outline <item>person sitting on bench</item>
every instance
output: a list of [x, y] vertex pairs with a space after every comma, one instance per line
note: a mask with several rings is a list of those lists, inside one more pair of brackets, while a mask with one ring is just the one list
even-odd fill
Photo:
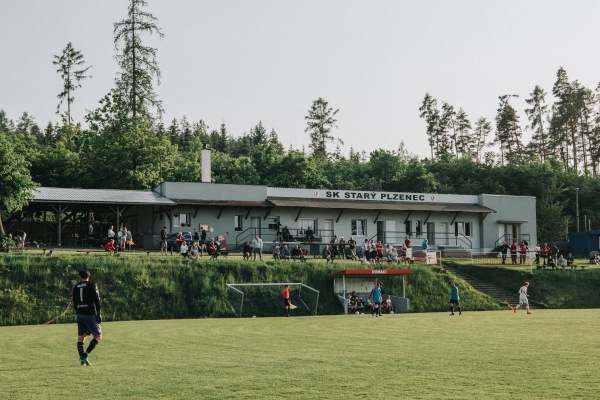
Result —
[[352, 301], [352, 296], [349, 294], [347, 297], [346, 302], [347, 300], [347, 305], [348, 313], [355, 313], [357, 312], [356, 307], [356, 303]]
[[213, 240], [210, 240], [206, 246], [207, 252], [207, 254], [211, 256], [214, 259], [218, 258], [219, 254], [219, 252], [215, 243]]
[[301, 262], [305, 262], [306, 261], [301, 249], [300, 249], [298, 245], [294, 245], [294, 246], [291, 251], [291, 257], [293, 261], [297, 260], [297, 259], [301, 261]]
[[279, 246], [275, 246], [273, 250], [273, 255], [274, 259], [280, 261], [281, 259], [281, 255], [280, 248]]
[[283, 246], [280, 250], [281, 259], [287, 261], [289, 261], [291, 257], [291, 255], [288, 245], [283, 245]]
[[[566, 258], [567, 266], [571, 268], [571, 269], [575, 269], [579, 266], [574, 263], [574, 259], [572, 255], [572, 253], [568, 253], [568, 255]], [[585, 266], [582, 266], [582, 270], [584, 267]]]

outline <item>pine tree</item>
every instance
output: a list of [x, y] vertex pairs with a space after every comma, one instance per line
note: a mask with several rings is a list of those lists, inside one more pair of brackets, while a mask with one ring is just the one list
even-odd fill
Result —
[[85, 63], [83, 54], [79, 51], [74, 49], [70, 41], [63, 51], [61, 55], [55, 55], [53, 64], [58, 66], [57, 72], [60, 76], [63, 82], [63, 91], [56, 96], [60, 99], [56, 113], [60, 113], [60, 107], [66, 99], [67, 107], [66, 120], [68, 125], [71, 125], [72, 120], [71, 115], [71, 105], [74, 100], [73, 92], [77, 89], [81, 87], [81, 81], [92, 77], [86, 73], [92, 66], [84, 67]]
[[548, 115], [548, 106], [545, 102], [546, 93], [542, 87], [538, 85], [536, 85], [529, 98], [524, 101], [532, 107], [525, 110], [530, 122], [530, 127], [532, 131], [532, 137], [531, 148], [541, 162], [545, 162], [548, 156], [548, 143], [547, 133], [544, 127], [544, 123], [547, 119]]
[[432, 161], [439, 152], [439, 142], [438, 138], [440, 119], [439, 110], [437, 110], [437, 100], [432, 97], [429, 93], [426, 93], [425, 97], [419, 110], [420, 112], [420, 118], [424, 119], [427, 125], [426, 129], [426, 133], [428, 137], [428, 142], [430, 146]]
[[443, 101], [442, 107], [442, 111], [440, 127], [439, 139], [441, 146], [441, 155], [445, 156], [454, 154], [458, 157], [457, 144], [457, 133], [455, 121], [456, 113], [453, 106]]
[[500, 104], [497, 111], [496, 122], [496, 142], [500, 144], [501, 156], [501, 162], [504, 163], [505, 159], [510, 162], [515, 161], [522, 157], [522, 132], [519, 123], [519, 118], [515, 109], [510, 105], [509, 101], [511, 97], [518, 97], [518, 95], [505, 95], [499, 96]]
[[471, 154], [470, 149], [473, 147], [471, 143], [475, 138], [471, 136], [470, 132], [472, 128], [471, 124], [465, 111], [460, 107], [455, 117], [456, 147], [456, 152], [457, 156], [465, 156]]
[[332, 128], [337, 127], [335, 117], [340, 109], [333, 110], [324, 99], [318, 97], [313, 103], [305, 119], [307, 122], [307, 127], [304, 131], [309, 133], [311, 142], [309, 146], [312, 150], [312, 156], [326, 158], [328, 157], [327, 147], [327, 143], [337, 141], [343, 145], [342, 139], [336, 139], [331, 133]]
[[481, 158], [483, 150], [487, 144], [487, 139], [492, 131], [492, 126], [490, 122], [484, 117], [480, 117], [476, 122], [473, 134], [473, 139], [470, 145], [471, 152], [475, 155], [477, 161], [479, 162]]
[[162, 105], [155, 92], [153, 83], [156, 78], [156, 84], [160, 85], [160, 70], [156, 57], [157, 49], [143, 44], [141, 35], [158, 35], [161, 39], [163, 35], [157, 24], [157, 19], [151, 14], [141, 9], [147, 5], [146, 0], [130, 0], [127, 18], [114, 24], [114, 41], [116, 50], [122, 52], [115, 57], [121, 70], [117, 75], [116, 84], [116, 89], [123, 99], [129, 115], [133, 117], [150, 115], [150, 111], [153, 107], [158, 113], [162, 113]]

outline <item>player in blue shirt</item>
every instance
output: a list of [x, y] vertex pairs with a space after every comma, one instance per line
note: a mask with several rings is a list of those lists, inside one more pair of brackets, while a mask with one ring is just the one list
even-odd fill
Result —
[[381, 284], [382, 283], [378, 282], [375, 288], [372, 289], [371, 293], [373, 300], [374, 306], [372, 310], [372, 315], [377, 316], [381, 316], [381, 298], [382, 300]]
[[450, 304], [451, 315], [454, 315], [454, 304], [456, 304], [458, 308], [459, 314], [460, 315], [462, 315], [458, 288], [455, 284], [454, 282], [451, 283]]

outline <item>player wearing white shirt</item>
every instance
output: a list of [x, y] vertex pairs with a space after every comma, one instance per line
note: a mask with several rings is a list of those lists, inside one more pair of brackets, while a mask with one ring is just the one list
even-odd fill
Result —
[[519, 304], [513, 308], [513, 312], [516, 313], [517, 309], [521, 308], [522, 305], [525, 305], [527, 312], [527, 314], [532, 314], [530, 311], [529, 307], [528, 296], [527, 292], [529, 283], [525, 282], [523, 286], [519, 289]]

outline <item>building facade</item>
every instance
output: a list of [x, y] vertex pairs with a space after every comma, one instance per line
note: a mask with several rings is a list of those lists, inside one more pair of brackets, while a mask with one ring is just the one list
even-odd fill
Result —
[[463, 195], [309, 189], [273, 188], [265, 186], [199, 183], [164, 182], [153, 191], [172, 201], [176, 205], [155, 210], [151, 228], [147, 222], [139, 225], [147, 229], [146, 235], [153, 235], [153, 242], [147, 244], [158, 247], [158, 233], [164, 225], [171, 232], [185, 232], [202, 227], [208, 231], [209, 237], [224, 236], [230, 248], [238, 248], [258, 234], [265, 242], [284, 241], [304, 243], [308, 241], [307, 230], [312, 231], [314, 243], [329, 243], [335, 234], [348, 240], [351, 236], [359, 243], [371, 239], [398, 247], [408, 235], [416, 246], [427, 238], [430, 245], [441, 250], [452, 248], [468, 249], [473, 252], [489, 252], [506, 240], [509, 244], [512, 240], [536, 243], [536, 201], [534, 197], [497, 195]]

